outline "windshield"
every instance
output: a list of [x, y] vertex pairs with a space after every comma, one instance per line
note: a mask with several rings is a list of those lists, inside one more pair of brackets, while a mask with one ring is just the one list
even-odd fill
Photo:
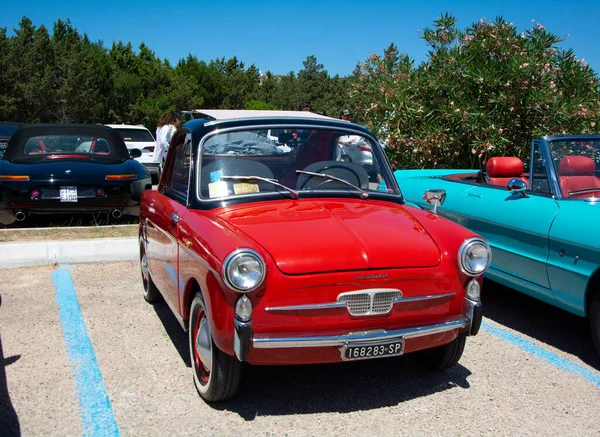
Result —
[[110, 144], [109, 139], [96, 136], [84, 136], [76, 135], [63, 134], [59, 135], [48, 135], [34, 136], [27, 139], [21, 146], [20, 156], [19, 161], [38, 160], [41, 158], [49, 158], [53, 159], [62, 157], [69, 158], [73, 157], [90, 158], [93, 156], [108, 157], [112, 155], [112, 148]]
[[581, 139], [555, 140], [549, 142], [550, 153], [552, 157], [552, 161], [558, 178], [563, 196], [567, 198], [600, 198], [600, 138], [583, 138]]
[[199, 190], [202, 199], [209, 199], [275, 193], [294, 198], [312, 194], [353, 196], [365, 198], [373, 194], [400, 195], [399, 190], [379, 145], [363, 135], [324, 128], [319, 129], [287, 128], [254, 129], [219, 133], [209, 137], [201, 146]]
[[134, 129], [118, 128], [114, 129], [119, 132], [124, 141], [139, 142], [155, 142], [154, 138], [148, 130], [144, 129]]

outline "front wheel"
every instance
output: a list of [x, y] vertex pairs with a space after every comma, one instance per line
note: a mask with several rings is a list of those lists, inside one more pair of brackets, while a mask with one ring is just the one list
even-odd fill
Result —
[[466, 342], [466, 335], [462, 334], [450, 343], [446, 345], [430, 349], [417, 352], [417, 357], [420, 364], [425, 368], [429, 370], [444, 370], [455, 366], [461, 358]]
[[189, 327], [189, 346], [195, 386], [200, 396], [207, 401], [213, 402], [226, 400], [234, 396], [239, 387], [241, 376], [241, 363], [235, 358], [224, 353], [215, 345], [213, 341], [205, 303], [198, 293], [193, 299], [190, 310]]
[[589, 311], [589, 316], [590, 326], [592, 338], [597, 354], [600, 355], [600, 292], [596, 292], [592, 297], [590, 304]]

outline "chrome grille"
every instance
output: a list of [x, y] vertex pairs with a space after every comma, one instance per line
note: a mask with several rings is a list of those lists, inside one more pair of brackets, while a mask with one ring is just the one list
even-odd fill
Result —
[[354, 316], [385, 314], [391, 311], [394, 301], [402, 296], [401, 290], [381, 289], [373, 289], [339, 294], [336, 301], [345, 303], [349, 313]]

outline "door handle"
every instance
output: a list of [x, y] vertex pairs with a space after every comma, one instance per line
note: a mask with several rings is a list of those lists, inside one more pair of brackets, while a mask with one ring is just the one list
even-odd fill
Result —
[[172, 214], [171, 212], [171, 222], [172, 226], [174, 226], [179, 222], [180, 218], [181, 217], [177, 214], [173, 212]]

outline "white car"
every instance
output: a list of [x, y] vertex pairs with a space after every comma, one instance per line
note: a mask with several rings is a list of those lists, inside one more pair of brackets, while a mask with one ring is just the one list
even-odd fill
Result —
[[152, 134], [148, 129], [141, 125], [109, 124], [107, 125], [120, 133], [129, 151], [133, 149], [139, 149], [142, 154], [141, 157], [135, 159], [146, 167], [152, 176], [152, 184], [158, 183], [160, 176], [159, 164], [155, 157], [155, 140]]

